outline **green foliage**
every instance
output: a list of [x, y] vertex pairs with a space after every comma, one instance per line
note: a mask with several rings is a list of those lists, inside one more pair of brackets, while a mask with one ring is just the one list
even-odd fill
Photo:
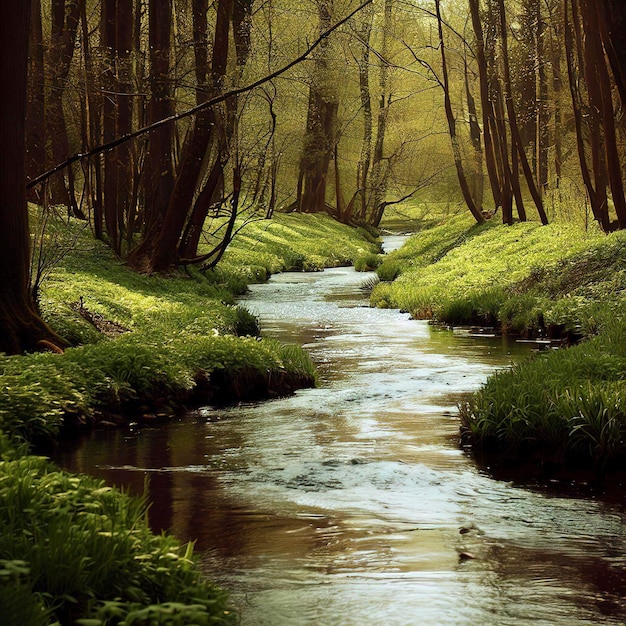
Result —
[[227, 250], [220, 265], [221, 271], [241, 277], [250, 282], [261, 282], [266, 280], [270, 274], [290, 270], [312, 271], [328, 267], [354, 264], [357, 258], [377, 253], [379, 245], [373, 234], [363, 229], [355, 229], [342, 224], [323, 214], [277, 214], [270, 220], [258, 220], [249, 223], [239, 232]]
[[[103, 482], [86, 476], [75, 476], [59, 471], [45, 459], [38, 457], [24, 457], [17, 460], [0, 462], [0, 616], [12, 616], [13, 624], [48, 624], [50, 614], [62, 623], [72, 623], [83, 618], [101, 621], [79, 621], [75, 623], [124, 624], [149, 624], [140, 616], [153, 615], [168, 615], [168, 600], [176, 598], [177, 614], [202, 620], [190, 623], [224, 624], [233, 622], [223, 592], [203, 581], [193, 559], [191, 546], [180, 546], [172, 537], [152, 535], [147, 524], [144, 503], [105, 486]], [[110, 611], [105, 615], [102, 610], [112, 598], [120, 611], [116, 616]]]
[[499, 313], [506, 296], [502, 288], [495, 287], [469, 292], [456, 298], [444, 298], [432, 306], [432, 317], [438, 322], [450, 324], [493, 326], [497, 326]]
[[354, 262], [354, 266], [356, 271], [361, 272], [372, 271], [381, 265], [381, 258], [379, 255], [372, 253], [365, 253], [359, 255]]
[[501, 325], [505, 331], [525, 335], [555, 335], [589, 339], [580, 345], [566, 350], [552, 351], [492, 376], [481, 390], [460, 406], [463, 428], [477, 448], [522, 454], [534, 448], [562, 458], [573, 453], [600, 465], [626, 458], [626, 319], [626, 233], [620, 232], [607, 236], [595, 230], [588, 232], [564, 223], [544, 227], [526, 222], [509, 227], [491, 223], [481, 226], [471, 225], [468, 218], [458, 217], [414, 235], [403, 249], [391, 254], [378, 270], [379, 277], [397, 280], [376, 285], [371, 295], [372, 305], [407, 309], [414, 317], [429, 318], [448, 324]]
[[400, 250], [392, 253], [377, 271], [382, 280], [397, 278], [392, 285], [381, 283], [371, 293], [371, 305], [399, 308], [418, 318], [431, 318], [450, 324], [501, 324], [504, 329], [521, 334], [564, 333], [575, 335], [594, 334], [603, 317], [618, 314], [624, 304], [626, 289], [626, 235], [619, 232], [607, 237], [597, 231], [585, 232], [563, 224], [544, 227], [531, 223], [520, 223], [511, 227], [490, 223], [482, 226], [470, 225], [464, 217], [456, 217], [451, 222], [417, 234]]
[[598, 336], [574, 347], [550, 352], [492, 376], [481, 390], [461, 406], [461, 414], [464, 426], [470, 430], [474, 444], [487, 448], [516, 449], [527, 443], [537, 445], [554, 452], [581, 451], [597, 463], [605, 463], [626, 454], [626, 320], [621, 319], [602, 329]]
[[[93, 419], [95, 408], [124, 411], [193, 389], [198, 377], [210, 380], [213, 373], [224, 372], [243, 383], [253, 376], [272, 382], [316, 381], [314, 364], [301, 348], [259, 338], [258, 320], [245, 308], [234, 305], [234, 293], [243, 293], [250, 278], [265, 279], [270, 272], [294, 266], [303, 269], [347, 262], [374, 249], [369, 234], [348, 229], [323, 216], [281, 217], [277, 221], [249, 226], [241, 242], [233, 244], [233, 261], [203, 274], [195, 269], [169, 277], [137, 275], [124, 266], [102, 244], [77, 235], [76, 250], [64, 257], [44, 285], [41, 304], [45, 317], [75, 346], [61, 355], [49, 353], [10, 357], [0, 355], [0, 623], [41, 626], [55, 622], [88, 625], [228, 624], [236, 619], [227, 607], [225, 594], [202, 579], [192, 557], [191, 546], [181, 547], [172, 537], [151, 535], [145, 519], [145, 504], [120, 493], [91, 478], [62, 473], [43, 458], [27, 456], [30, 443], [53, 440], [69, 415], [84, 422]], [[249, 263], [243, 270], [231, 263]], [[278, 242], [267, 239], [268, 230]]]
[[[82, 234], [73, 253], [64, 257], [44, 285], [42, 304], [45, 317], [74, 344], [81, 344], [62, 355], [39, 354], [22, 357], [0, 357], [0, 430], [17, 441], [41, 441], [54, 438], [68, 414], [89, 422], [97, 405], [114, 411], [129, 410], [155, 397], [161, 398], [194, 388], [197, 373], [254, 371], [274, 379], [288, 373], [314, 380], [314, 369], [309, 359], [299, 348], [284, 348], [273, 341], [253, 339], [259, 335], [258, 320], [244, 308], [235, 305], [232, 289], [242, 292], [245, 279], [265, 279], [269, 273], [296, 266], [302, 269], [347, 263], [357, 258], [378, 259], [374, 252], [378, 247], [369, 233], [352, 229], [321, 215], [280, 215], [276, 219], [249, 223], [235, 239], [223, 265], [204, 274], [194, 268], [170, 277], [137, 275], [115, 259], [107, 248]], [[103, 332], [111, 327], [121, 336], [111, 341]], [[84, 317], [99, 321], [98, 329]]]

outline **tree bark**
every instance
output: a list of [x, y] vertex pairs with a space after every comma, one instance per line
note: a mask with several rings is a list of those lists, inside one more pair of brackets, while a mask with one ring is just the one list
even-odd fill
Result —
[[[143, 237], [148, 238], [156, 236], [160, 230], [174, 185], [173, 138], [173, 125], [169, 124], [158, 128], [149, 135], [145, 167], [145, 199], [143, 213]], [[172, 96], [171, 65], [171, 40], [172, 0], [150, 0], [149, 9], [150, 85], [151, 94], [147, 111], [149, 125], [174, 113], [174, 105]]]
[[506, 108], [512, 140], [512, 149], [516, 150], [525, 176], [528, 187], [538, 212], [541, 221], [544, 225], [548, 223], [547, 216], [544, 209], [542, 200], [533, 176], [524, 148], [517, 120], [513, 99], [508, 47], [508, 35], [506, 19], [506, 12], [504, 0], [499, 0], [498, 4], [500, 12], [500, 31], [502, 50], [503, 76]]
[[[71, 154], [63, 103], [64, 95], [74, 51], [79, 17], [79, 7], [78, 0], [52, 0], [52, 26], [50, 47], [48, 53], [48, 73], [50, 77], [50, 86], [46, 104], [47, 114], [46, 120], [51, 144], [51, 158], [53, 163], [61, 162]], [[79, 213], [70, 174], [66, 179], [62, 173], [52, 178], [50, 187], [53, 203], [66, 205], [74, 215], [82, 217]]]
[[[148, 270], [154, 272], [165, 271], [177, 263], [179, 256], [178, 246], [189, 212], [192, 208], [194, 196], [201, 181], [202, 165], [211, 141], [216, 117], [213, 109], [204, 109], [197, 114], [190, 136], [186, 142], [177, 176], [159, 236], [154, 245], [154, 249], [149, 259]], [[222, 81], [226, 70], [228, 55], [228, 37], [233, 8], [233, 0], [218, 0], [212, 63], [213, 76], [220, 76], [219, 80], [211, 86], [214, 94], [222, 90]]]
[[476, 57], [479, 73], [480, 97], [482, 110], [483, 138], [486, 166], [494, 202], [494, 211], [502, 205], [502, 192], [503, 182], [499, 177], [494, 145], [493, 129], [495, 125], [493, 103], [490, 96], [490, 84], [486, 56], [484, 34], [479, 11], [479, 0], [469, 0], [470, 10], [473, 28], [476, 40]]
[[[46, 139], [47, 135], [45, 121], [45, 77], [44, 48], [42, 28], [41, 0], [33, 0], [30, 36], [28, 82], [28, 99], [26, 115], [26, 173], [28, 179], [32, 179], [46, 168]], [[30, 200], [42, 203], [43, 199], [40, 188], [34, 188], [29, 195]]]
[[465, 202], [477, 223], [482, 223], [486, 220], [482, 213], [481, 208], [477, 206], [472, 196], [464, 170], [462, 161], [462, 157], [456, 129], [456, 122], [452, 108], [447, 63], [446, 50], [443, 32], [443, 25], [440, 7], [440, 0], [435, 0], [439, 40], [439, 44], [441, 55], [444, 98], [444, 106], [453, 150], [455, 166], [459, 182], [463, 196]]
[[[301, 192], [299, 196], [297, 210], [307, 213], [327, 210], [326, 195], [329, 164], [334, 153], [338, 103], [336, 89], [333, 83], [333, 78], [328, 75], [328, 42], [323, 42], [315, 58], [314, 75], [309, 90], [308, 112], [303, 151], [300, 163]], [[319, 27], [320, 33], [328, 29], [332, 22], [333, 0], [322, 0], [318, 3]]]
[[0, 24], [0, 84], [11, 86], [0, 99], [0, 158], [2, 165], [0, 169], [0, 352], [15, 354], [49, 348], [58, 351], [63, 341], [48, 328], [39, 315], [31, 293], [29, 273], [30, 257], [30, 241], [26, 193], [25, 152], [25, 114], [26, 108], [29, 28], [31, 13], [31, 0], [23, 0], [6, 4]]

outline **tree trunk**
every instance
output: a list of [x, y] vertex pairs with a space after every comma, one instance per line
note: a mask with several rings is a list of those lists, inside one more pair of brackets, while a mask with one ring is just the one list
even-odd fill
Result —
[[388, 124], [390, 100], [389, 85], [389, 61], [392, 17], [394, 0], [385, 0], [384, 7], [383, 28], [381, 54], [379, 61], [379, 100], [376, 118], [376, 129], [373, 150], [370, 183], [370, 196], [368, 202], [368, 213], [366, 217], [366, 223], [378, 227], [383, 214], [389, 174], [389, 162], [385, 160], [385, 144]]
[[617, 224], [620, 229], [626, 228], [626, 201], [622, 176], [622, 170], [617, 143], [615, 114], [613, 106], [612, 87], [603, 47], [602, 41], [609, 42], [609, 30], [602, 6], [596, 3], [592, 4], [587, 0], [586, 4], [589, 15], [588, 23], [590, 34], [600, 33], [601, 38], [596, 36], [590, 37], [594, 45], [594, 55], [598, 77], [602, 107], [602, 113], [606, 150], [606, 155], [610, 189], [617, 218]]
[[[26, 174], [29, 181], [46, 169], [46, 136], [45, 113], [45, 72], [41, 9], [41, 0], [33, 0], [30, 36], [28, 80], [28, 96], [26, 116]], [[41, 203], [43, 199], [40, 188], [34, 188], [29, 195], [29, 199]]]
[[503, 73], [506, 108], [512, 140], [513, 148], [517, 152], [526, 180], [529, 190], [534, 201], [542, 223], [544, 225], [548, 223], [547, 216], [544, 209], [542, 200], [533, 176], [524, 148], [517, 121], [513, 99], [509, 61], [508, 42], [508, 29], [506, 21], [506, 13], [504, 0], [499, 0], [498, 3], [500, 14], [500, 33], [502, 48], [502, 53]]
[[479, 0], [469, 0], [473, 28], [476, 39], [476, 57], [479, 73], [480, 96], [482, 111], [483, 133], [483, 139], [485, 155], [485, 161], [491, 189], [494, 201], [494, 211], [502, 205], [502, 192], [503, 182], [499, 176], [494, 145], [495, 139], [492, 130], [495, 126], [494, 109], [490, 94], [490, 83], [485, 48], [484, 34], [479, 11]]
[[486, 220], [481, 211], [481, 207], [477, 206], [473, 197], [472, 197], [463, 166], [461, 152], [456, 130], [456, 122], [452, 108], [449, 83], [446, 53], [443, 32], [443, 26], [440, 7], [440, 0], [435, 0], [436, 13], [438, 26], [439, 44], [441, 54], [444, 98], [444, 105], [453, 151], [456, 170], [458, 179], [465, 202], [477, 223], [482, 223]]
[[[71, 154], [63, 103], [64, 95], [74, 51], [79, 15], [79, 7], [78, 0], [52, 0], [52, 21], [51, 42], [48, 54], [48, 73], [50, 77], [50, 88], [46, 104], [47, 112], [47, 125], [52, 147], [51, 158], [53, 164], [61, 162]], [[79, 212], [70, 175], [67, 180], [62, 172], [51, 179], [50, 187], [53, 203], [66, 205], [73, 214], [82, 217]]]
[[368, 188], [372, 157], [373, 123], [372, 104], [369, 75], [370, 69], [370, 44], [374, 12], [371, 4], [363, 10], [363, 19], [359, 20], [357, 33], [362, 46], [361, 55], [358, 61], [360, 98], [363, 121], [363, 132], [360, 157], [357, 165], [356, 188], [356, 195], [360, 198], [359, 209], [357, 213], [357, 219], [362, 222], [366, 221], [367, 208]]
[[50, 330], [40, 318], [31, 293], [29, 275], [30, 254], [29, 249], [30, 241], [26, 195], [25, 150], [25, 113], [26, 109], [29, 29], [31, 13], [31, 0], [19, 0], [5, 5], [0, 23], [0, 84], [11, 86], [0, 99], [0, 157], [2, 164], [0, 171], [0, 352], [12, 354], [45, 349], [58, 350], [63, 341]]
[[606, 32], [603, 36], [603, 40], [611, 66], [622, 104], [622, 107], [626, 107], [626, 7], [623, 0], [599, 0], [598, 4], [602, 6], [605, 14]]
[[541, 195], [547, 191], [549, 182], [548, 163], [549, 137], [548, 82], [546, 67], [545, 48], [546, 29], [541, 8], [542, 0], [534, 0], [537, 26], [536, 30], [535, 57], [537, 92], [536, 117], [536, 141], [537, 161], [536, 178], [538, 186], [538, 190]]
[[[189, 212], [192, 208], [194, 196], [201, 181], [202, 166], [208, 148], [212, 139], [212, 132], [216, 119], [213, 109], [203, 109], [196, 117], [190, 136], [186, 142], [178, 174], [159, 236], [155, 243], [153, 252], [149, 261], [149, 271], [165, 271], [178, 262], [179, 254], [178, 246]], [[233, 9], [233, 0], [218, 0], [212, 63], [213, 75], [221, 78], [211, 86], [217, 94], [222, 87], [222, 79], [225, 74], [229, 48], [228, 41], [229, 27]]]
[[[315, 62], [314, 76], [310, 86], [306, 129], [302, 157], [300, 163], [300, 178], [302, 182], [302, 191], [299, 196], [298, 211], [307, 213], [327, 210], [326, 195], [329, 164], [334, 153], [338, 104], [336, 88], [333, 84], [333, 78], [328, 75], [328, 41], [321, 43]], [[333, 0], [322, 0], [318, 3], [319, 19], [319, 31], [323, 32], [329, 28], [332, 22]]]
[[[172, 0], [150, 0], [149, 11], [150, 81], [151, 94], [147, 110], [149, 124], [168, 117], [174, 113], [171, 83], [171, 40]], [[148, 238], [156, 236], [160, 230], [174, 185], [173, 140], [172, 124], [167, 124], [150, 133], [145, 166], [145, 191], [143, 237]]]

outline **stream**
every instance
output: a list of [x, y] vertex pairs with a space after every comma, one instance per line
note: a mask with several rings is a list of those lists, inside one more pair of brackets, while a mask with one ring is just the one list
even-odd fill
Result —
[[[265, 335], [305, 346], [320, 369], [320, 385], [287, 398], [220, 409], [206, 407], [166, 427], [92, 432], [55, 458], [64, 468], [95, 475], [140, 494], [146, 489], [152, 503], [149, 520], [155, 530], [167, 529], [183, 541], [194, 540], [206, 575], [230, 591], [244, 626], [435, 625], [626, 624], [626, 513], [622, 507], [588, 498], [565, 497], [494, 480], [480, 470], [459, 447], [458, 401], [480, 386], [489, 374], [528, 353], [528, 348], [494, 337], [475, 337], [463, 332], [436, 328], [396, 311], [370, 309], [362, 285], [370, 276], [342, 267], [320, 273], [276, 275], [266, 284], [254, 286], [242, 302], [259, 317]], [[388, 238], [387, 249], [397, 243]]]

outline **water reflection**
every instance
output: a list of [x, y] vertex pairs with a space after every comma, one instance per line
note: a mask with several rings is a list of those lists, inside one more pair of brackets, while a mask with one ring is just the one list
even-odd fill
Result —
[[399, 312], [371, 310], [364, 305], [363, 276], [340, 268], [320, 274], [276, 276], [270, 284], [256, 286], [246, 304], [260, 317], [268, 335], [306, 344], [322, 373], [321, 388], [301, 391], [290, 398], [217, 410], [207, 407], [177, 425], [133, 433], [93, 433], [60, 461], [73, 469], [96, 474], [141, 493], [145, 484], [151, 501], [150, 520], [156, 529], [168, 528], [182, 539], [196, 539], [206, 573], [231, 590], [245, 625], [494, 624], [617, 624], [626, 622], [624, 512], [617, 507], [589, 500], [561, 498], [524, 489], [483, 476], [458, 448], [458, 421], [454, 407], [462, 395], [478, 387], [489, 373], [519, 357], [521, 348], [496, 338], [474, 339], [414, 321]]

